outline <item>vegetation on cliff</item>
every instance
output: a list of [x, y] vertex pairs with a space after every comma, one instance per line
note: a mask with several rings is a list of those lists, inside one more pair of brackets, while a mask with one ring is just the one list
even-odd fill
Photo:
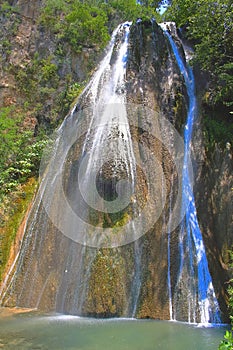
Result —
[[232, 61], [233, 55], [233, 47], [232, 43], [233, 37], [233, 6], [231, 1], [227, 0], [200, 0], [196, 1], [186, 0], [172, 0], [172, 6], [167, 10], [166, 18], [174, 20], [178, 26], [184, 29], [188, 38], [194, 43], [194, 50], [195, 60], [199, 62], [203, 70], [209, 73], [210, 83], [207, 99], [213, 104], [222, 103], [227, 106], [232, 106], [233, 102], [232, 98], [233, 94], [233, 65]]
[[199, 65], [204, 74], [203, 82], [206, 81], [204, 89], [202, 108], [203, 110], [203, 126], [205, 131], [207, 148], [212, 151], [216, 143], [225, 148], [226, 143], [231, 141], [233, 136], [232, 111], [233, 102], [232, 98], [233, 94], [233, 44], [233, 6], [231, 1], [227, 0], [200, 0], [196, 1], [186, 0], [173, 0], [164, 16], [165, 20], [171, 20], [176, 22], [177, 26], [181, 28], [183, 35], [191, 41], [194, 47], [194, 54], [193, 63]]

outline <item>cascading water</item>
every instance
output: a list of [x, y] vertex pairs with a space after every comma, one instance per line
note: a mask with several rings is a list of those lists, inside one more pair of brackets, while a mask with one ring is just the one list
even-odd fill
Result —
[[[200, 323], [221, 323], [220, 312], [219, 307], [213, 286], [211, 276], [209, 272], [208, 263], [202, 236], [198, 222], [194, 196], [190, 178], [189, 170], [187, 166], [187, 160], [191, 150], [192, 133], [195, 120], [196, 110], [195, 84], [193, 72], [190, 66], [186, 66], [180, 53], [170, 33], [167, 29], [167, 24], [161, 26], [168, 38], [181, 73], [183, 75], [189, 100], [187, 120], [184, 130], [184, 162], [182, 178], [183, 178], [182, 191], [183, 195], [182, 200], [183, 206], [187, 207], [184, 221], [181, 226], [179, 238], [180, 265], [177, 285], [181, 285], [182, 283], [186, 283], [188, 303], [188, 318], [189, 322], [195, 322], [200, 318]], [[173, 301], [174, 309], [170, 308], [172, 320], [177, 318], [177, 302]], [[184, 270], [186, 277], [188, 274], [188, 280], [184, 281]], [[178, 298], [177, 291], [174, 298]]]
[[[110, 70], [109, 62], [109, 58], [111, 58], [113, 45], [102, 65], [93, 80], [89, 86], [86, 96], [90, 96], [93, 110], [92, 118], [83, 147], [82, 154], [89, 153], [86, 165], [83, 169], [83, 178], [79, 177], [79, 186], [86, 201], [93, 206], [98, 202], [99, 194], [94, 190], [95, 186], [95, 178], [100, 168], [100, 177], [104, 177], [105, 175], [100, 165], [106, 163], [106, 159], [110, 160], [109, 167], [113, 167], [112, 179], [117, 181], [117, 175], [126, 168], [126, 175], [131, 187], [130, 192], [134, 193], [135, 184], [136, 164], [125, 104], [126, 104], [126, 93], [125, 80], [129, 32], [131, 22], [127, 22], [122, 25], [120, 25], [114, 34], [112, 40], [113, 44], [117, 33], [124, 31], [123, 41], [121, 45], [118, 49], [118, 54], [115, 62]], [[127, 314], [131, 316], [135, 315], [140, 288], [140, 249], [136, 240], [134, 244], [134, 275], [132, 283], [130, 302], [128, 307]], [[117, 212], [119, 208], [114, 200], [110, 205], [108, 201], [102, 201], [102, 206], [98, 210], [109, 212]], [[115, 184], [111, 182], [110, 191], [106, 187], [102, 188], [102, 193], [110, 192], [110, 197], [114, 191]], [[133, 222], [130, 231], [135, 232]], [[105, 74], [105, 78], [104, 85], [102, 79]], [[116, 111], [115, 106], [121, 109]], [[92, 130], [95, 130], [92, 136]], [[93, 186], [89, 187], [92, 182]], [[107, 66], [103, 67], [104, 66], [107, 62]]]
[[[125, 79], [129, 33], [131, 22], [125, 22], [114, 31], [108, 50], [98, 69], [82, 94], [88, 107], [84, 112], [86, 132], [81, 150], [77, 151], [75, 147], [80, 149], [80, 144], [76, 142], [76, 129], [81, 128], [80, 123], [75, 114], [82, 102], [82, 97], [58, 130], [55, 143], [53, 147], [49, 168], [42, 166], [42, 182], [39, 190], [40, 194], [34, 205], [35, 210], [34, 215], [40, 226], [40, 232], [44, 231], [40, 223], [40, 215], [43, 227], [47, 225], [43, 214], [38, 214], [42, 205], [45, 209], [48, 216], [57, 223], [57, 227], [61, 229], [62, 225], [67, 224], [71, 238], [78, 242], [77, 231], [81, 233], [83, 246], [79, 247], [74, 243], [68, 243], [68, 254], [64, 259], [59, 274], [55, 305], [57, 311], [82, 315], [85, 302], [88, 298], [93, 267], [100, 258], [108, 260], [105, 254], [99, 247], [107, 247], [109, 236], [105, 235], [98, 236], [96, 222], [99, 212], [104, 213], [101, 221], [107, 220], [111, 222], [109, 215], [117, 213], [121, 210], [122, 203], [117, 200], [116, 192], [127, 199], [132, 212], [136, 210], [130, 198], [136, 184], [136, 164], [126, 108], [126, 92]], [[9, 287], [14, 289], [14, 279], [22, 268], [25, 257], [29, 253], [31, 263], [24, 273], [23, 282], [20, 282], [19, 305], [41, 307], [43, 296], [50, 283], [51, 274], [48, 275], [40, 292], [37, 297], [38, 270], [34, 273], [30, 285], [30, 290], [26, 292], [26, 284], [33, 265], [33, 253], [36, 243], [40, 240], [39, 247], [42, 247], [46, 238], [45, 234], [38, 235], [36, 224], [32, 222], [27, 236], [25, 245], [18, 262], [18, 268], [13, 278], [13, 284]], [[141, 279], [141, 249], [137, 242], [133, 242], [133, 250], [132, 281], [128, 294], [128, 302], [123, 307], [123, 315], [131, 317], [135, 315], [140, 291]], [[80, 167], [77, 161], [72, 163], [71, 170], [66, 170], [65, 166], [69, 153], [81, 152], [82, 163]], [[72, 220], [73, 213], [81, 213], [82, 217], [77, 226]], [[83, 234], [86, 223], [92, 220], [92, 233]], [[132, 242], [136, 231], [133, 221], [128, 229], [132, 234]], [[69, 173], [68, 179], [61, 184], [61, 175], [64, 171]], [[65, 188], [67, 205], [61, 205]], [[119, 260], [116, 248], [111, 259]], [[34, 248], [30, 250], [29, 244], [35, 238]], [[72, 298], [69, 297], [71, 287], [73, 291]], [[90, 212], [88, 205], [96, 211]], [[44, 253], [39, 248], [39, 255]], [[72, 213], [70, 218], [67, 210]]]
[[[106, 54], [95, 73], [74, 107], [57, 131], [55, 141], [49, 154], [44, 157], [41, 169], [41, 185], [28, 220], [24, 238], [14, 274], [2, 294], [2, 303], [84, 316], [105, 317], [132, 317], [169, 319], [193, 322], [220, 322], [218, 307], [210, 276], [201, 233], [198, 224], [193, 192], [190, 182], [189, 152], [196, 107], [194, 81], [191, 69], [185, 66], [170, 34], [166, 31], [180, 69], [184, 77], [189, 99], [189, 108], [184, 142], [168, 119], [163, 117], [164, 111], [160, 105], [162, 94], [168, 112], [172, 111], [175, 96], [173, 67], [174, 63], [162, 32], [154, 20], [143, 25], [143, 21], [139, 20], [133, 25], [129, 22], [119, 25], [114, 32]], [[185, 216], [179, 234], [175, 233], [184, 212]], [[161, 83], [164, 72], [166, 80], [169, 71], [169, 80], [165, 86]], [[180, 78], [176, 75], [176, 85], [183, 86]], [[167, 62], [167, 70], [163, 67], [160, 62]], [[148, 35], [150, 25], [152, 36]], [[174, 115], [168, 117], [174, 122]]]

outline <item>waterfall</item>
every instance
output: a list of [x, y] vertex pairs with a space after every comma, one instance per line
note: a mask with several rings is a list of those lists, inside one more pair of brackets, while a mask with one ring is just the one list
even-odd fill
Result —
[[[116, 28], [102, 60], [80, 97], [55, 134], [42, 159], [40, 170], [40, 187], [28, 218], [21, 250], [16, 265], [3, 288], [1, 304], [14, 305], [90, 317], [129, 317], [165, 319], [193, 322], [220, 322], [219, 309], [208, 267], [204, 244], [198, 223], [192, 184], [190, 152], [196, 109], [195, 84], [192, 69], [186, 65], [169, 32], [164, 27], [164, 34], [154, 20], [146, 22], [145, 27], [141, 19], [134, 24], [127, 21]], [[181, 75], [173, 73], [174, 61], [178, 65], [184, 79], [189, 102], [188, 115], [183, 139], [174, 127], [173, 101], [175, 94], [174, 85], [182, 87]], [[163, 85], [162, 79], [169, 80]]]
[[[162, 25], [165, 34], [168, 38], [181, 73], [183, 75], [189, 100], [188, 105], [188, 111], [186, 123], [184, 130], [184, 161], [182, 179], [183, 177], [182, 190], [183, 195], [182, 200], [183, 206], [187, 207], [184, 220], [181, 226], [179, 238], [180, 266], [177, 285], [186, 284], [188, 303], [188, 318], [189, 322], [195, 322], [200, 318], [201, 323], [221, 323], [219, 306], [213, 286], [202, 236], [198, 222], [194, 196], [188, 167], [187, 166], [187, 160], [191, 152], [191, 146], [193, 126], [195, 121], [196, 109], [195, 82], [193, 72], [191, 67], [184, 63], [184, 59], [179, 52], [178, 48], [173, 39], [171, 34], [167, 29], [167, 25]], [[173, 301], [174, 311], [170, 317], [176, 319], [176, 313], [178, 313], [176, 300]], [[176, 291], [175, 299], [179, 297]], [[188, 274], [188, 279], [183, 276]]]
[[[118, 49], [118, 54], [115, 62], [110, 68], [109, 64], [112, 53], [112, 45], [110, 50], [87, 89], [86, 96], [91, 96], [92, 108], [92, 117], [84, 144], [82, 154], [90, 153], [85, 165], [82, 169], [82, 177], [79, 176], [79, 185], [82, 195], [86, 202], [96, 209], [108, 213], [117, 213], [120, 209], [116, 199], [110, 202], [106, 200], [100, 200], [100, 195], [95, 189], [96, 185], [95, 181], [97, 172], [100, 170], [100, 177], [104, 178], [103, 167], [109, 160], [109, 167], [113, 166], [113, 172], [111, 175], [111, 185], [110, 192], [102, 182], [99, 189], [102, 190], [102, 194], [107, 195], [109, 191], [111, 196], [117, 181], [118, 173], [126, 168], [127, 181], [131, 184], [127, 198], [134, 192], [135, 184], [136, 164], [126, 108], [126, 92], [125, 79], [128, 49], [129, 30], [132, 22], [126, 22], [119, 26], [113, 36], [112, 41], [113, 43], [117, 33], [124, 31], [123, 39], [121, 44]], [[141, 280], [140, 277], [141, 266], [140, 257], [140, 248], [136, 240], [134, 243], [134, 262], [135, 266], [131, 290], [131, 295], [127, 314], [130, 316], [135, 316], [140, 289]], [[129, 231], [136, 232], [133, 222]], [[97, 202], [101, 202], [101, 206], [96, 207]], [[105, 75], [104, 85], [103, 83], [103, 75]], [[119, 193], [119, 180], [118, 182], [118, 195]], [[126, 186], [123, 191], [127, 191]]]
[[[124, 220], [124, 216], [136, 214], [137, 209], [132, 199], [136, 184], [136, 163], [126, 106], [126, 67], [128, 56], [128, 45], [131, 22], [125, 22], [117, 27], [113, 34], [105, 56], [77, 103], [59, 128], [55, 136], [55, 141], [42, 160], [41, 167], [41, 185], [31, 215], [32, 219], [28, 224], [26, 237], [12, 281], [3, 297], [18, 288], [18, 304], [28, 307], [43, 307], [44, 296], [51, 287], [52, 283], [57, 283], [54, 302], [56, 311], [81, 315], [85, 314], [85, 304], [91, 291], [90, 282], [94, 267], [100, 257], [115, 261], [112, 265], [117, 265], [121, 252], [113, 248], [125, 243], [120, 243], [114, 230], [119, 231], [121, 226], [112, 229], [101, 227], [98, 221]], [[123, 238], [130, 232], [132, 244], [132, 254], [131, 279], [126, 305], [122, 305], [122, 315], [130, 317], [134, 317], [136, 313], [141, 284], [141, 248], [134, 236], [137, 231], [133, 221], [129, 223]], [[43, 262], [43, 247], [47, 250], [50, 244], [57, 244], [58, 256], [48, 263], [50, 271], [55, 261], [57, 272], [45, 273], [45, 281], [39, 288]], [[49, 225], [47, 217], [51, 220], [56, 227], [66, 236], [74, 242], [67, 241], [62, 237], [59, 243], [46, 243], [47, 236], [46, 232], [53, 232], [53, 228]], [[110, 247], [113, 251], [107, 254], [101, 247], [106, 248]], [[26, 258], [29, 264], [25, 269], [24, 262]], [[23, 270], [23, 275], [21, 281], [18, 277]], [[129, 207], [128, 213], [123, 211], [125, 207]], [[58, 257], [63, 263], [56, 263]], [[81, 247], [73, 242], [82, 243]], [[84, 110], [82, 105], [88, 105]], [[29, 278], [31, 284], [27, 286]], [[52, 239], [56, 242], [55, 235]]]

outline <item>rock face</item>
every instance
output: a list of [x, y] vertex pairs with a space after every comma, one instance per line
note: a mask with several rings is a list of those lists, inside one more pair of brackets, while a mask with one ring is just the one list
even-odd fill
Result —
[[[50, 129], [52, 124], [56, 123], [66, 115], [68, 108], [60, 104], [60, 97], [67, 93], [67, 87], [73, 84], [74, 82], [80, 84], [84, 81], [99, 59], [100, 52], [96, 49], [85, 48], [81, 53], [73, 52], [65, 42], [60, 43], [58, 37], [47, 28], [40, 24], [40, 10], [43, 4], [41, 0], [35, 1], [24, 1], [16, 0], [9, 1], [10, 5], [15, 6], [8, 10], [1, 12], [0, 17], [1, 26], [0, 33], [0, 39], [2, 43], [0, 50], [1, 55], [0, 80], [0, 100], [2, 105], [8, 107], [16, 105], [24, 114], [24, 104], [34, 105], [34, 108], [29, 108], [28, 117], [32, 121], [31, 130], [37, 133], [38, 127]], [[47, 66], [52, 63], [58, 68], [45, 84], [41, 78], [41, 68], [43, 65]]]
[[[229, 249], [232, 249], [233, 240], [232, 233], [233, 232], [232, 221], [232, 150], [226, 147], [225, 151], [217, 146], [215, 148], [211, 153], [207, 155], [202, 147], [202, 154], [201, 152], [203, 164], [199, 169], [199, 175], [196, 187], [196, 194], [198, 202], [198, 210], [201, 227], [206, 246], [210, 270], [215, 282], [215, 287], [219, 292], [220, 300], [226, 300], [226, 290], [228, 282], [231, 277], [231, 272], [228, 268], [227, 264], [229, 260]], [[227, 315], [226, 310], [222, 301], [222, 308]]]
[[[35, 307], [43, 310], [98, 317], [131, 317], [165, 319], [170, 319], [170, 297], [168, 287], [168, 273], [171, 277], [171, 290], [175, 289], [179, 267], [178, 254], [178, 237], [179, 227], [173, 231], [170, 240], [170, 274], [168, 264], [168, 239], [164, 225], [168, 220], [172, 198], [177, 195], [178, 175], [174, 169], [174, 163], [165, 146], [166, 140], [159, 142], [147, 131], [148, 127], [162, 134], [161, 125], [157, 125], [156, 113], [140, 115], [140, 109], [136, 117], [139, 128], [131, 128], [132, 139], [139, 145], [134, 151], [146, 167], [148, 176], [148, 184], [144, 178], [144, 174], [137, 168], [137, 202], [143, 207], [147, 199], [149, 187], [153, 194], [154, 201], [160, 199], [157, 189], [159, 185], [155, 173], [156, 163], [151, 159], [150, 154], [155, 154], [164, 175], [164, 186], [166, 193], [164, 209], [161, 215], [147, 233], [136, 241], [120, 247], [112, 248], [93, 248], [76, 243], [62, 234], [53, 224], [43, 206], [40, 195], [36, 199], [29, 218], [22, 249], [14, 275], [10, 284], [2, 293], [2, 304], [8, 306]], [[180, 73], [168, 42], [159, 26], [153, 22], [144, 22], [131, 27], [129, 39], [125, 89], [127, 102], [147, 108], [163, 115], [182, 134], [187, 112], [188, 100], [183, 78]], [[202, 140], [201, 125], [201, 115], [199, 115], [193, 139], [194, 161], [194, 178], [197, 179], [194, 189], [197, 195], [197, 209], [214, 285], [223, 316], [223, 321], [226, 316], [226, 298], [223, 283], [229, 278], [225, 263], [225, 252], [233, 243], [231, 217], [231, 191], [229, 187], [232, 161], [230, 150], [221, 151], [217, 149], [213, 155], [206, 154]], [[64, 167], [66, 175], [64, 182], [64, 188], [72, 204], [73, 199], [72, 194], [76, 174], [82, 154], [82, 145], [78, 142], [71, 150]], [[132, 206], [118, 215], [89, 211], [89, 218], [96, 226], [109, 227], [117, 229], [132, 219]], [[113, 173], [110, 162], [103, 171], [100, 181], [100, 193], [102, 188], [110, 199], [115, 185], [110, 181]], [[25, 16], [34, 18], [41, 1], [32, 4], [18, 1]], [[84, 109], [89, 102], [84, 94], [78, 103], [73, 117], [67, 120], [73, 120], [80, 110]], [[34, 44], [41, 45], [42, 38], [35, 40], [30, 37], [30, 45]], [[187, 320], [186, 310], [180, 310], [181, 320]], [[124, 178], [124, 170], [115, 176], [114, 181]], [[151, 207], [148, 213], [148, 221], [155, 215]], [[58, 216], [63, 214], [63, 208], [58, 206]], [[80, 67], [80, 61], [74, 61], [74, 67]], [[26, 38], [31, 29], [24, 28]], [[177, 42], [182, 53], [181, 43], [177, 37]], [[20, 56], [16, 55], [10, 59], [18, 60]], [[115, 59], [113, 50], [112, 65]], [[167, 143], [171, 142], [167, 134]]]

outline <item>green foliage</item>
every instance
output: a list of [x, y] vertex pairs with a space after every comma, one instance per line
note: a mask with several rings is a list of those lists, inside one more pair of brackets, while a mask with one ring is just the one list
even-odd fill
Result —
[[[233, 277], [232, 277], [229, 282], [228, 288], [229, 302], [228, 307], [229, 305], [229, 312], [232, 325], [232, 329], [226, 331], [224, 336], [224, 340], [222, 340], [219, 346], [218, 350], [233, 350]], [[229, 268], [232, 269], [233, 269], [233, 251], [229, 251], [230, 259]]]
[[227, 330], [224, 336], [224, 340], [222, 340], [220, 344], [218, 349], [221, 350], [232, 350], [233, 348], [233, 336], [232, 331], [229, 331]]
[[112, 25], [116, 19], [119, 25], [119, 22], [128, 20], [133, 21], [138, 18], [147, 19], [151, 19], [152, 16], [159, 17], [156, 11], [156, 8], [159, 2], [157, 1], [146, 1], [142, 2], [142, 5], [137, 4], [135, 0], [114, 0], [106, 1], [88, 0], [84, 1], [74, 0], [46, 0], [39, 19], [41, 25], [48, 27], [61, 40], [69, 44], [72, 49], [77, 52], [81, 51], [83, 47], [90, 47], [103, 48], [107, 43], [110, 37], [109, 34], [109, 28], [113, 29]]
[[40, 23], [45, 26], [50, 28], [50, 30], [58, 36], [62, 41], [69, 43], [72, 49], [77, 52], [81, 51], [84, 46], [90, 47], [95, 46], [101, 48], [105, 46], [109, 39], [107, 24], [107, 16], [104, 10], [90, 3], [83, 2], [76, 0], [58, 0], [60, 1], [52, 0], [47, 0], [40, 16]]
[[74, 50], [78, 51], [81, 50], [83, 46], [91, 46], [96, 45], [101, 48], [105, 46], [110, 38], [108, 32], [107, 26], [106, 25], [107, 21], [107, 17], [105, 13], [101, 10], [96, 7], [89, 6], [85, 4], [80, 4], [77, 8], [75, 3], [71, 8], [71, 12], [65, 16], [64, 22], [65, 22], [64, 38], [68, 40]]
[[[50, 55], [45, 59], [40, 59], [35, 55], [34, 59], [27, 65], [23, 68], [18, 66], [18, 68], [12, 67], [13, 72], [14, 71], [18, 86], [28, 99], [29, 101], [33, 101], [34, 103], [38, 100], [47, 96], [53, 92], [54, 94], [58, 85], [59, 79], [58, 72], [58, 68], [57, 64], [53, 61], [54, 57]], [[55, 90], [49, 90], [46, 95], [46, 90], [42, 89], [43, 87], [52, 88]]]
[[16, 12], [17, 14], [18, 10], [16, 6], [14, 6], [10, 5], [8, 1], [3, 1], [0, 5], [0, 14], [4, 15], [6, 17], [10, 17], [11, 14]]
[[57, 29], [58, 31], [61, 25], [60, 20], [61, 22], [62, 18], [67, 11], [69, 7], [68, 8], [69, 5], [67, 1], [63, 0], [46, 0], [40, 14], [39, 23], [44, 26], [49, 27], [52, 31], [56, 32]]
[[225, 63], [221, 66], [216, 68], [217, 75], [219, 80], [219, 84], [220, 84], [216, 92], [215, 98], [217, 102], [218, 101], [224, 100], [226, 106], [230, 107], [233, 106], [232, 94], [233, 92], [233, 62], [228, 62], [230, 63]]
[[140, 3], [142, 6], [150, 7], [155, 8], [156, 8], [160, 5], [161, 1], [151, 0], [141, 0]]
[[14, 111], [15, 110], [11, 107], [4, 107], [6, 108], [1, 108], [0, 113], [0, 142], [1, 146], [0, 151], [0, 168], [1, 170], [4, 165], [4, 159], [6, 162], [6, 154], [9, 159], [10, 159], [12, 155], [15, 151], [16, 147], [15, 143], [17, 139], [17, 131], [20, 120], [19, 118], [15, 119], [12, 118], [11, 115]]
[[0, 198], [6, 194], [16, 189], [19, 184], [25, 182], [30, 177], [37, 174], [39, 167], [40, 160], [44, 146], [47, 144], [47, 140], [33, 139], [31, 131], [21, 131], [21, 127], [22, 117], [12, 118], [16, 112], [13, 107], [6, 107], [0, 109], [0, 145], [1, 143], [0, 154], [1, 159], [0, 166], [1, 175], [0, 180]]
[[141, 18], [144, 20], [149, 19], [149, 21], [152, 17], [159, 18], [159, 16], [156, 11], [157, 3], [159, 2], [155, 1], [141, 1], [141, 5], [137, 4], [135, 0], [111, 0], [113, 1], [108, 1], [108, 11], [111, 9], [116, 17], [119, 17], [121, 21], [127, 20], [131, 21], [135, 21], [137, 18]]
[[225, 147], [225, 146], [227, 142], [231, 142], [233, 133], [233, 124], [225, 119], [220, 120], [213, 117], [208, 116], [204, 116], [204, 128], [206, 140], [206, 142], [209, 148], [214, 147], [216, 143], [223, 147]]
[[2, 44], [3, 49], [7, 51], [9, 51], [11, 48], [11, 44], [9, 40], [8, 39], [4, 39], [1, 44]]
[[136, 1], [129, 0], [123, 1], [124, 0], [120, 0], [118, 1], [110, 1], [109, 4], [114, 11], [121, 17], [123, 21], [126, 20], [135, 20], [136, 18], [141, 16], [142, 9], [141, 9], [140, 5], [138, 5], [137, 6]]
[[232, 44], [233, 38], [233, 5], [231, 1], [227, 0], [199, 0], [195, 1], [189, 0], [173, 0], [172, 5], [166, 13], [166, 19], [175, 21], [178, 26], [182, 26], [186, 29], [188, 38], [194, 41], [195, 51], [195, 55], [194, 59], [201, 64], [202, 69], [210, 73], [211, 77], [212, 85], [211, 97], [210, 102], [214, 104], [221, 102], [229, 106], [233, 104], [232, 99], [233, 91], [232, 66], [233, 48]]
[[45, 60], [41, 60], [40, 62], [41, 80], [45, 82], [51, 81], [53, 78], [57, 73], [57, 66], [56, 64], [51, 62], [51, 56]]
[[85, 82], [81, 83], [68, 83], [64, 91], [61, 93], [60, 98], [60, 103], [63, 107], [62, 111], [63, 111], [64, 114], [67, 114], [70, 109], [77, 98], [81, 93], [83, 89]]
[[28, 144], [28, 142], [31, 138], [31, 134], [24, 132], [18, 140], [15, 145], [15, 149], [17, 153], [13, 154], [14, 158], [14, 162], [12, 159], [10, 166], [6, 167], [1, 173], [0, 184], [1, 189], [0, 191], [0, 195], [2, 195], [15, 190], [20, 183], [24, 183], [28, 178], [34, 175], [37, 175], [42, 154], [43, 149], [47, 143], [47, 140], [40, 140], [32, 144]]
[[0, 34], [0, 53], [1, 59], [10, 55], [12, 47], [12, 37], [16, 35], [21, 20], [16, 7], [14, 6], [9, 5], [8, 1], [3, 1], [0, 5], [0, 22], [1, 20], [0, 27], [1, 27]]

